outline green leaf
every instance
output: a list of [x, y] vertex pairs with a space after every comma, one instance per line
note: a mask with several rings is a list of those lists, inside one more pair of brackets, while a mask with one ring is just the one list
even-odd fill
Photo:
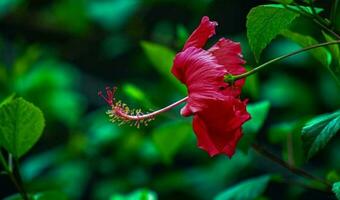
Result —
[[130, 99], [134, 100], [146, 107], [153, 107], [152, 103], [150, 102], [142, 90], [138, 87], [136, 85], [127, 83], [128, 84], [124, 84], [122, 88], [124, 93], [124, 94], [128, 95]]
[[[258, 75], [259, 74], [254, 74], [251, 76], [247, 77], [247, 81], [246, 81], [244, 86], [242, 90], [243, 93], [252, 98], [250, 99], [255, 99], [255, 100], [259, 98], [260, 92], [260, 81]], [[253, 68], [247, 67], [246, 66], [247, 71], [251, 70]]]
[[[282, 34], [283, 36], [295, 42], [303, 47], [307, 47], [316, 44], [320, 43], [319, 42], [313, 38], [309, 36], [304, 35], [287, 30], [286, 30], [282, 32]], [[331, 59], [332, 59], [331, 55], [328, 50], [324, 47], [319, 47], [321, 48], [318, 48], [310, 50], [311, 54], [321, 63], [325, 66], [328, 67], [331, 63]]]
[[175, 56], [175, 52], [164, 46], [157, 44], [145, 41], [141, 43], [143, 49], [147, 57], [148, 57], [152, 64], [159, 73], [169, 80], [184, 94], [186, 94], [186, 88], [181, 84], [179, 80], [178, 80], [173, 76], [171, 72], [171, 68], [173, 64], [173, 60]]
[[217, 200], [245, 200], [243, 199], [252, 200], [258, 198], [265, 190], [269, 181], [270, 181], [271, 177], [272, 176], [266, 175], [250, 179], [242, 182], [228, 189], [217, 195], [214, 199]]
[[248, 121], [242, 126], [244, 135], [243, 136], [238, 146], [243, 152], [247, 152], [249, 148], [249, 147], [253, 141], [255, 139], [256, 135], [263, 125], [264, 122], [268, 114], [270, 107], [270, 102], [268, 101], [261, 101], [263, 102], [259, 102], [247, 105], [247, 110], [250, 114], [252, 118]]
[[2, 17], [19, 5], [23, 0], [1, 0], [0, 3], [0, 17]]
[[0, 103], [0, 107], [1, 107], [6, 104], [9, 103], [14, 99], [15, 95], [16, 94], [13, 94], [7, 97], [1, 102]]
[[0, 109], [0, 137], [1, 145], [16, 158], [18, 158], [25, 154], [33, 145], [37, 142], [41, 135], [44, 127], [44, 118], [41, 110], [32, 104], [21, 98], [18, 98], [4, 105]]
[[322, 149], [330, 140], [333, 137], [339, 132], [340, 128], [340, 111], [336, 111], [336, 112], [328, 114], [325, 114], [318, 116], [310, 121], [306, 123], [302, 130], [302, 138], [308, 158], [308, 159], [315, 155], [318, 151]]
[[150, 190], [146, 189], [139, 189], [127, 195], [116, 194], [111, 196], [110, 199], [111, 200], [157, 200], [157, 194], [154, 192]]
[[332, 170], [328, 172], [326, 177], [327, 181], [332, 182], [332, 183], [340, 181], [340, 177], [339, 173], [335, 170]]
[[[340, 84], [340, 45], [338, 44], [334, 45], [329, 45], [328, 48], [329, 48], [332, 55], [333, 61], [331, 65], [330, 64], [330, 69], [334, 74], [335, 78], [339, 81]], [[335, 39], [329, 35], [324, 32], [322, 32], [327, 42], [334, 41], [335, 41]]]
[[[285, 5], [287, 6], [280, 4], [268, 4], [264, 6], [270, 7], [286, 9], [291, 10], [295, 12], [299, 12], [300, 13], [302, 9], [305, 13], [306, 12], [310, 14], [314, 14], [312, 10], [309, 6], [299, 6], [299, 7], [291, 5]], [[314, 7], [315, 11], [318, 15], [320, 13], [325, 9], [316, 7]], [[289, 0], [279, 0], [282, 1], [291, 1]]]
[[178, 25], [176, 30], [177, 36], [177, 46], [179, 47], [183, 47], [185, 43], [189, 36], [188, 30], [182, 25], [180, 25], [182, 24]]
[[140, 2], [139, 0], [107, 0], [103, 1], [99, 0], [93, 0], [88, 2], [87, 5], [87, 11], [88, 16], [93, 20], [97, 22], [102, 26], [107, 29], [116, 29], [124, 25], [127, 21], [137, 10], [139, 6]]
[[182, 121], [176, 121], [163, 124], [155, 129], [152, 134], [152, 136], [153, 140], [161, 155], [165, 163], [171, 163], [173, 157], [176, 153], [178, 151], [188, 138], [188, 136], [193, 133], [192, 132], [191, 124], [190, 122], [181, 120]]
[[[68, 198], [64, 193], [57, 191], [47, 191], [45, 192], [39, 192], [32, 195], [29, 195], [31, 200], [67, 200]], [[20, 194], [16, 194], [11, 196], [10, 196], [4, 199], [5, 200], [23, 200], [23, 199]]]
[[276, 0], [274, 1], [282, 4], [286, 4], [286, 5], [290, 4], [294, 2], [294, 0]]
[[87, 8], [86, 10], [87, 0], [80, 0], [76, 1], [70, 0], [61, 0], [53, 3], [51, 7], [48, 12], [44, 12], [40, 19], [47, 24], [51, 24], [51, 26], [59, 27], [68, 32], [75, 34], [83, 34], [87, 32], [89, 28], [89, 22], [87, 14]]
[[247, 17], [247, 35], [249, 42], [251, 48], [255, 56], [256, 61], [258, 62], [260, 58], [260, 55], [262, 51], [280, 32], [289, 27], [289, 26], [299, 14], [295, 12], [282, 8], [278, 7], [271, 7], [266, 5], [262, 5], [254, 8], [250, 11]]
[[340, 200], [340, 182], [337, 182], [333, 184], [332, 190], [335, 194], [338, 200]]

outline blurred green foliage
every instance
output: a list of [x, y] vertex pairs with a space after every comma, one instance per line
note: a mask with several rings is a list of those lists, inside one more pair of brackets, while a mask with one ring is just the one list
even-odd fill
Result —
[[[108, 108], [96, 93], [107, 86], [118, 86], [118, 97], [133, 107], [147, 111], [154, 110], [182, 98], [187, 92], [184, 86], [170, 72], [174, 56], [182, 47], [189, 34], [197, 25], [204, 14], [219, 22], [216, 36], [208, 46], [222, 37], [232, 38], [241, 43], [248, 70], [256, 67], [253, 50], [257, 59], [267, 60], [311, 44], [333, 40], [328, 32], [322, 33], [319, 27], [309, 19], [291, 11], [286, 11], [283, 6], [256, 6], [272, 2], [266, 1], [176, 0], [48, 0], [1, 0], [0, 7], [0, 103], [0, 130], [0, 134], [7, 137], [0, 140], [2, 153], [7, 157], [5, 149], [15, 156], [20, 157], [30, 149], [20, 160], [20, 168], [25, 185], [33, 199], [94, 199], [98, 200], [111, 199], [117, 200], [148, 199], [322, 199], [335, 197], [310, 188], [321, 188], [316, 183], [298, 178], [255, 153], [249, 146], [255, 141], [265, 144], [290, 165], [303, 167], [320, 177], [326, 178], [333, 184], [333, 191], [339, 196], [340, 153], [339, 138], [339, 118], [335, 111], [340, 108], [340, 91], [328, 70], [339, 73], [339, 45], [333, 45], [292, 57], [248, 78], [242, 96], [249, 100], [248, 110], [252, 115], [252, 119], [244, 125], [244, 134], [237, 152], [231, 160], [225, 156], [210, 157], [196, 146], [196, 139], [191, 127], [191, 119], [181, 117], [178, 108], [157, 118], [147, 126], [139, 128], [110, 123], [105, 113]], [[340, 9], [331, 9], [331, 1], [323, 2], [317, 0], [317, 11], [323, 18], [333, 13], [333, 22], [339, 31]], [[13, 184], [4, 176], [0, 176], [0, 198], [21, 199]], [[12, 150], [11, 144], [3, 143], [12, 136], [11, 142], [21, 139], [27, 134], [34, 136], [34, 140], [25, 140], [18, 150]], [[3, 109], [15, 110], [12, 121], [4, 121], [7, 117]], [[14, 123], [24, 127], [9, 134], [7, 127]], [[306, 145], [301, 139], [301, 131], [304, 126], [304, 135], [315, 143]], [[246, 16], [253, 7], [253, 12], [248, 18], [248, 40], [246, 36]], [[266, 16], [263, 10], [270, 13], [280, 11], [277, 18]], [[43, 112], [46, 126], [41, 135], [43, 118], [37, 108]], [[305, 151], [312, 151], [313, 157], [307, 162]], [[19, 119], [29, 118], [30, 122], [21, 124]], [[328, 113], [320, 122], [318, 115]], [[290, 4], [294, 1], [284, 0], [279, 2]], [[12, 107], [21, 106], [26, 108], [17, 110]], [[321, 151], [314, 155], [314, 148]], [[284, 174], [275, 178], [274, 173]], [[303, 3], [307, 12], [312, 13]]]

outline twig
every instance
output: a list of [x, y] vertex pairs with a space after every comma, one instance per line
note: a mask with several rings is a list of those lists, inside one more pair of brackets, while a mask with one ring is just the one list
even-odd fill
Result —
[[327, 187], [327, 191], [331, 191], [331, 184], [324, 180], [311, 174], [304, 170], [291, 165], [280, 158], [278, 157], [274, 154], [258, 144], [253, 144], [252, 147], [256, 152], [270, 160], [281, 166], [285, 168], [291, 172], [299, 176], [310, 179], [317, 182], [321, 183]]

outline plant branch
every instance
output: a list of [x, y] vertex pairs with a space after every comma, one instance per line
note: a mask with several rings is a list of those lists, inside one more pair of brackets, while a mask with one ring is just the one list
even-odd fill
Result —
[[312, 20], [319, 25], [321, 27], [327, 31], [331, 34], [338, 39], [340, 39], [340, 35], [338, 34], [334, 31], [329, 28], [328, 27], [317, 20], [315, 19]]
[[328, 27], [329, 23], [328, 23], [322, 18], [317, 14], [315, 8], [311, 6], [311, 7], [313, 14], [308, 13], [307, 11], [302, 8], [299, 4], [296, 3], [292, 4], [298, 8], [298, 10], [293, 9], [288, 6], [284, 4], [282, 4], [285, 8], [293, 12], [295, 12], [301, 14], [306, 17], [311, 18], [313, 22], [314, 22], [325, 30], [329, 32], [331, 34], [338, 39], [340, 39], [340, 35], [334, 31], [330, 28]]
[[313, 49], [321, 47], [330, 45], [339, 44], [340, 42], [340, 40], [336, 40], [336, 41], [327, 42], [313, 45], [294, 51], [288, 54], [283, 55], [274, 59], [268, 61], [256, 67], [251, 70], [239, 75], [233, 75], [229, 74], [225, 76], [225, 82], [232, 83], [233, 83], [237, 80], [245, 78], [263, 69], [267, 66], [271, 64], [282, 60], [286, 58], [303, 52]]
[[26, 190], [25, 189], [24, 184], [22, 180], [21, 174], [19, 170], [19, 163], [18, 159], [15, 158], [14, 160], [13, 173], [16, 178], [16, 179], [18, 183], [21, 187], [22, 193], [24, 196], [23, 195], [24, 200], [29, 200], [28, 194]]
[[4, 169], [6, 173], [17, 189], [24, 200], [29, 200], [29, 199], [28, 195], [23, 186], [21, 177], [20, 172], [19, 173], [17, 162], [13, 168], [14, 170], [14, 172], [12, 171], [6, 162], [6, 161], [0, 149], [0, 163]]
[[257, 153], [263, 156], [281, 166], [285, 168], [291, 172], [297, 175], [320, 183], [326, 186], [327, 187], [327, 191], [330, 191], [331, 185], [331, 184], [324, 180], [309, 173], [302, 169], [291, 165], [280, 158], [278, 157], [274, 154], [258, 144], [253, 144], [252, 147]]

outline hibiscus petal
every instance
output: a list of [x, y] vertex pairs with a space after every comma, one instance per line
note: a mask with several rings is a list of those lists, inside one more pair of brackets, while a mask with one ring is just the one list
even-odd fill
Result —
[[215, 26], [217, 26], [217, 22], [211, 21], [210, 22], [209, 17], [205, 16], [202, 19], [200, 24], [194, 31], [190, 36], [186, 42], [183, 49], [184, 50], [190, 47], [193, 47], [202, 48], [205, 44], [208, 39], [215, 34]]
[[[235, 75], [241, 74], [247, 71], [246, 70], [242, 65], [246, 62], [242, 59], [241, 48], [240, 44], [224, 38], [221, 38], [217, 43], [208, 50], [216, 59], [218, 63], [219, 64], [224, 66], [228, 73]], [[241, 89], [245, 82], [245, 81], [246, 80], [243, 79], [236, 81], [234, 85], [233, 86], [228, 88], [225, 92], [226, 93], [230, 95], [237, 96], [241, 93]]]
[[193, 125], [194, 131], [197, 137], [199, 147], [208, 152], [210, 156], [212, 156], [223, 153], [230, 157], [234, 154], [237, 143], [242, 135], [241, 127], [244, 122], [250, 119], [250, 115], [246, 110], [246, 103], [236, 98], [232, 97], [226, 97], [225, 101], [214, 101], [210, 100], [206, 101], [207, 108], [195, 114], [193, 121]]
[[203, 101], [207, 99], [211, 99], [216, 100], [218, 99], [223, 100], [226, 95], [221, 92], [221, 88], [225, 88], [227, 85], [224, 81], [224, 75], [226, 74], [226, 70], [223, 66], [218, 64], [216, 58], [210, 53], [202, 49], [193, 47], [189, 47], [189, 48], [177, 54], [174, 60], [174, 64], [172, 68], [172, 73], [183, 83], [187, 85], [188, 91], [188, 97], [186, 109], [181, 112], [183, 116], [187, 116], [193, 113], [197, 112], [206, 107]]

